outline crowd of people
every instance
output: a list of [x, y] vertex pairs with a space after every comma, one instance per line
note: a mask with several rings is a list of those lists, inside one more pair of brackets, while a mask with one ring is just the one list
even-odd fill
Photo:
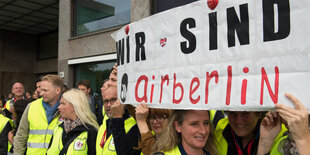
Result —
[[26, 154], [47, 154], [51, 155], [64, 154], [132, 155], [139, 154], [149, 155], [153, 154], [160, 155], [218, 155], [247, 155], [284, 154], [303, 155], [310, 154], [309, 112], [295, 96], [289, 94], [285, 96], [295, 105], [295, 109], [279, 103], [275, 105], [275, 110], [267, 112], [239, 111], [191, 110], [178, 110], [149, 108], [146, 103], [140, 103], [137, 107], [121, 104], [117, 94], [117, 69], [115, 65], [111, 71], [110, 77], [102, 85], [101, 92], [102, 100], [90, 95], [90, 81], [82, 80], [76, 83], [76, 88], [69, 89], [65, 87], [62, 79], [57, 75], [46, 75], [36, 82], [37, 89], [32, 94], [26, 93], [22, 83], [17, 82], [12, 85], [12, 96], [6, 101], [1, 99], [0, 130], [0, 155], [11, 154], [21, 155]]

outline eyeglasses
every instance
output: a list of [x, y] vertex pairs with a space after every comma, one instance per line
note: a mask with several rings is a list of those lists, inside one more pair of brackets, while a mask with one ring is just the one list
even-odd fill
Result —
[[117, 98], [113, 98], [109, 100], [104, 100], [104, 102], [103, 100], [104, 104], [108, 104], [108, 103], [112, 104], [116, 102]]
[[162, 123], [164, 120], [168, 118], [169, 117], [165, 115], [163, 116], [150, 116], [149, 122], [152, 123], [156, 120], [158, 123]]

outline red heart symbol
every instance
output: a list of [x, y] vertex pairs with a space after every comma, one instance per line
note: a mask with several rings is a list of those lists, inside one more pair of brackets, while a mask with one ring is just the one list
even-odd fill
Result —
[[164, 47], [167, 40], [166, 38], [161, 38], [160, 40], [160, 44], [163, 48]]
[[126, 35], [128, 35], [129, 29], [129, 25], [128, 25], [124, 28]]
[[218, 0], [209, 0], [207, 1], [208, 7], [212, 10], [214, 10], [218, 4]]

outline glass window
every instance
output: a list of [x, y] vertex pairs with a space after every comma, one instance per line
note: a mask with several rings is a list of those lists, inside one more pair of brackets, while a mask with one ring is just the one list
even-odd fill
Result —
[[74, 0], [74, 34], [75, 36], [102, 29], [105, 29], [120, 25], [126, 24], [130, 22], [131, 12], [131, 0]]
[[110, 61], [98, 62], [93, 63], [79, 64], [75, 66], [75, 80], [74, 87], [77, 87], [75, 86], [76, 82], [77, 82], [81, 80], [89, 80], [91, 84], [91, 89], [94, 96], [101, 95], [101, 91], [100, 89], [102, 86], [104, 80], [109, 78], [110, 73], [112, 68], [116, 62], [116, 60], [114, 60]]

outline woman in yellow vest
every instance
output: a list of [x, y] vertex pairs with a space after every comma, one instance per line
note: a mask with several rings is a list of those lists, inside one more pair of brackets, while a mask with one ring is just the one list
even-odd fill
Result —
[[48, 155], [63, 154], [77, 154], [92, 155], [96, 154], [95, 141], [96, 141], [97, 131], [99, 125], [97, 124], [95, 115], [91, 112], [89, 104], [86, 95], [81, 91], [76, 89], [72, 89], [64, 93], [60, 101], [60, 104], [58, 108], [61, 116], [64, 120], [54, 131], [52, 142], [47, 152]]
[[166, 128], [168, 123], [168, 119], [171, 114], [172, 114], [172, 110], [168, 109], [162, 109], [148, 108], [146, 104], [145, 103], [141, 103], [141, 104], [137, 106], [135, 110], [136, 116], [136, 120], [139, 130], [141, 137], [141, 138], [138, 143], [138, 148], [136, 149], [141, 150], [141, 152], [145, 155], [149, 155], [152, 153], [152, 149], [155, 143], [155, 141], [162, 133]]
[[3, 154], [7, 154], [8, 150], [8, 134], [12, 128], [13, 124], [12, 126], [12, 121], [8, 118], [4, 116], [1, 113], [0, 115], [0, 153], [1, 155]]
[[183, 155], [187, 154], [204, 155], [217, 154], [216, 148], [214, 140], [213, 130], [211, 126], [209, 112], [205, 110], [176, 110], [169, 119], [169, 123], [165, 131], [161, 135], [155, 144], [154, 149], [155, 154], [176, 155]]

